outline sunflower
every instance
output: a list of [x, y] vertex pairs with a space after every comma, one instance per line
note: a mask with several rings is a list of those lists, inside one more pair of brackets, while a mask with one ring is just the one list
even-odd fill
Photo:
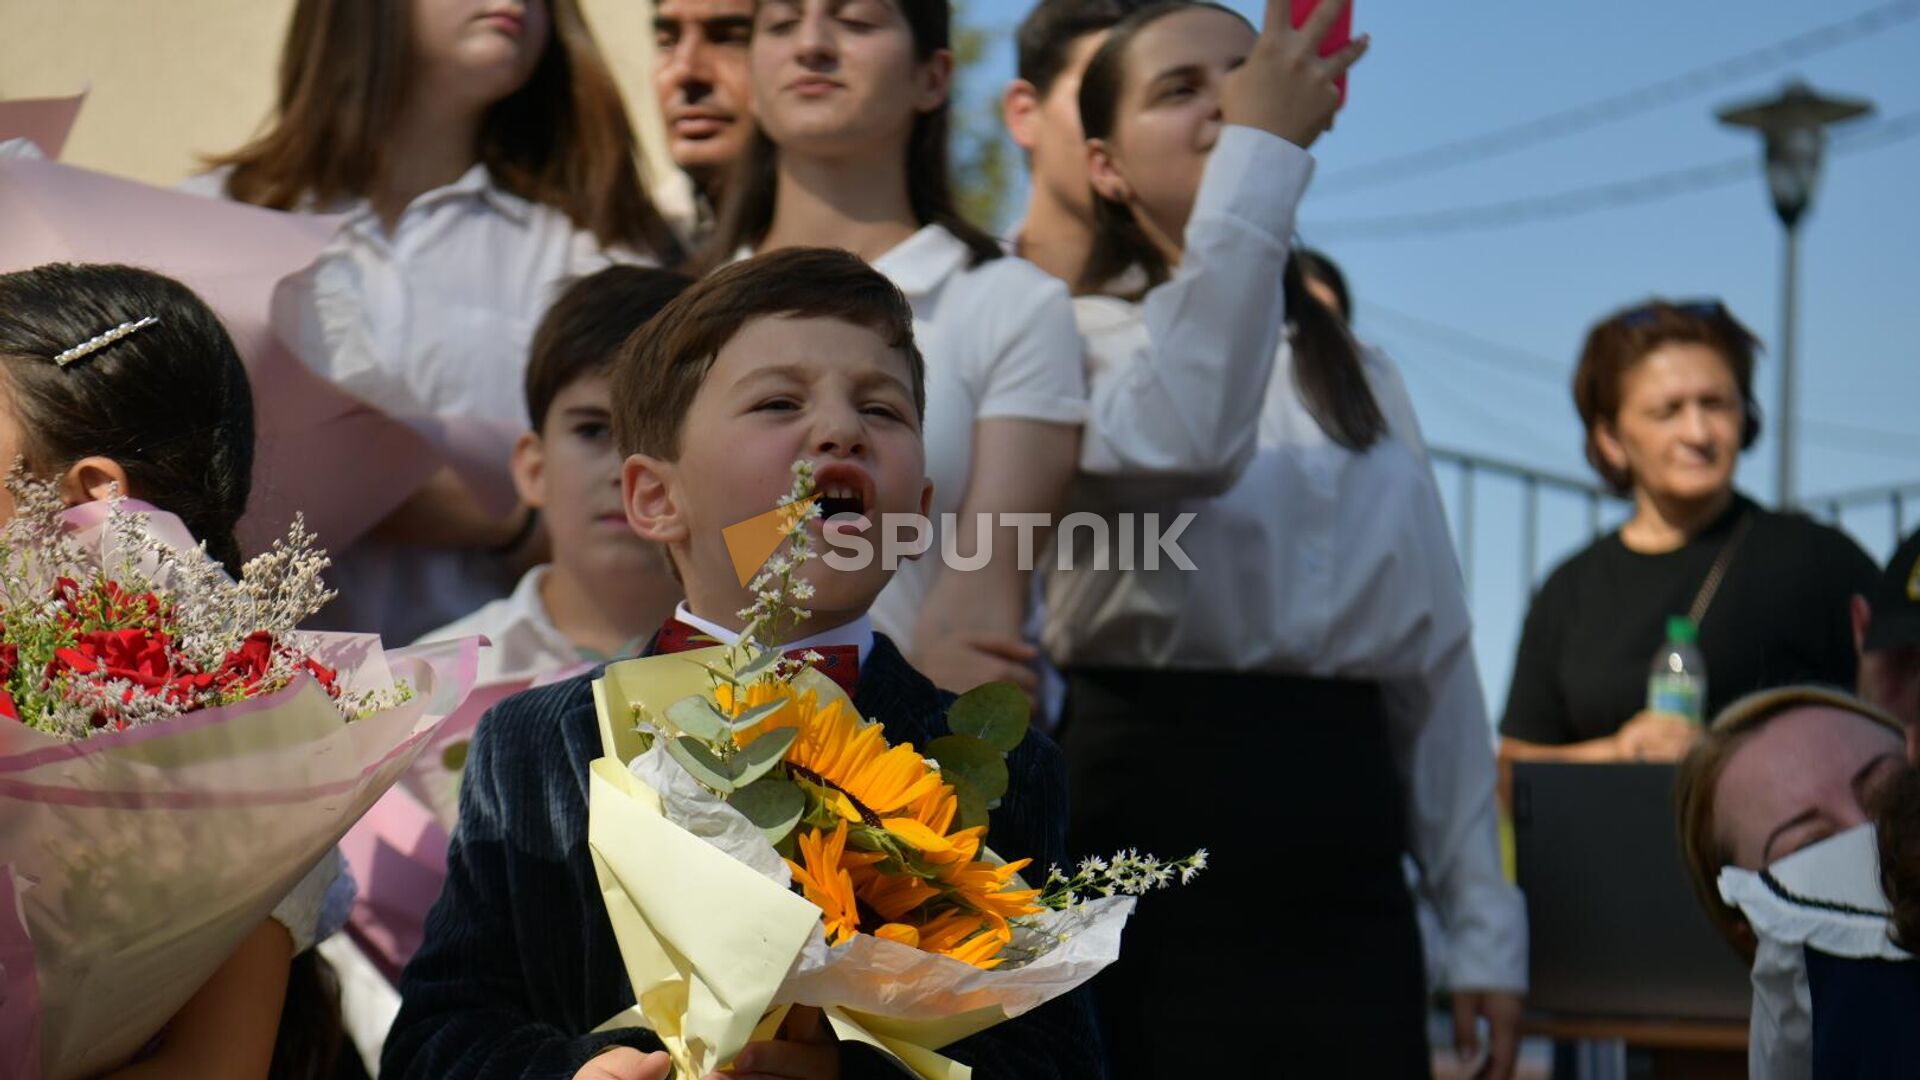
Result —
[[1012, 941], [1010, 929], [990, 925], [983, 916], [954, 911], [949, 911], [919, 927], [919, 946], [922, 950], [947, 955], [985, 970], [991, 970], [1003, 963], [1001, 953]]
[[1000, 866], [981, 861], [970, 861], [939, 870], [939, 880], [945, 891], [956, 900], [982, 915], [997, 928], [1006, 929], [1009, 920], [1035, 914], [1042, 910], [1036, 902], [1041, 890], [1015, 888], [1014, 875], [1031, 863], [1031, 859], [1023, 859]]
[[786, 860], [796, 882], [800, 883], [804, 897], [822, 910], [829, 943], [835, 945], [860, 931], [860, 918], [849, 866], [863, 869], [880, 856], [846, 851], [847, 825], [843, 820], [830, 836], [817, 829], [799, 835], [798, 844], [804, 864]]
[[938, 774], [910, 745], [889, 746], [880, 725], [863, 723], [842, 698], [821, 706], [815, 691], [798, 692], [785, 683], [763, 682], [748, 687], [743, 695], [736, 695], [729, 686], [720, 687], [720, 703], [733, 714], [784, 698], [789, 704], [735, 737], [742, 746], [765, 732], [782, 727], [794, 727], [798, 733], [784, 758], [796, 776], [829, 791], [828, 802], [844, 819], [872, 825], [928, 800], [946, 787]]

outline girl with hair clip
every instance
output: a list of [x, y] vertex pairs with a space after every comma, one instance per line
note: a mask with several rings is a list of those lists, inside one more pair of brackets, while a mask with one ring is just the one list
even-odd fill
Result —
[[[220, 321], [195, 294], [171, 278], [129, 267], [97, 264], [53, 264], [0, 277], [0, 461], [22, 463], [28, 476], [55, 483], [69, 506], [121, 495], [147, 502], [176, 516], [231, 573], [238, 574], [241, 555], [233, 533], [248, 501], [254, 446], [254, 413], [246, 372]], [[144, 1058], [110, 1075], [115, 1080], [329, 1077], [339, 1043], [338, 1005], [329, 973], [311, 946], [343, 925], [354, 891], [337, 855], [330, 852], [177, 1014], [157, 1044]], [[15, 512], [11, 494], [0, 492], [0, 522]]]
[[505, 594], [513, 579], [510, 556], [526, 556], [538, 531], [536, 514], [526, 506], [504, 520], [481, 508], [483, 491], [497, 502], [508, 489], [508, 451], [525, 424], [519, 391], [533, 328], [561, 282], [620, 260], [673, 260], [676, 242], [641, 187], [634, 136], [617, 90], [575, 0], [298, 0], [282, 58], [276, 116], [267, 131], [188, 184], [199, 191], [277, 209], [345, 214], [339, 234], [312, 270], [289, 281], [275, 307], [306, 363], [367, 400], [460, 446], [477, 439], [478, 474], [440, 473], [369, 542], [344, 554], [335, 567], [342, 600], [327, 622], [406, 641]]
[[[914, 333], [928, 364], [925, 439], [936, 526], [923, 540], [965, 559], [991, 543], [1001, 556], [964, 573], [933, 556], [903, 567], [872, 609], [874, 620], [937, 685], [958, 691], [1006, 678], [1035, 693], [1034, 650], [1022, 637], [1029, 587], [1009, 531], [986, 532], [987, 515], [1050, 514], [1058, 508], [1071, 474], [1086, 403], [1079, 342], [1066, 289], [1030, 264], [1004, 255], [997, 241], [960, 217], [947, 168], [951, 81], [951, 12], [948, 0], [761, 0], [756, 7], [750, 63], [759, 131], [742, 159], [708, 255], [712, 262], [793, 246], [841, 246], [863, 257], [900, 287], [914, 309]], [[850, 499], [826, 499], [827, 513], [872, 511], [857, 491]], [[954, 535], [944, 535], [940, 515], [957, 515]]]
[[[1309, 298], [1291, 248], [1292, 215], [1312, 169], [1304, 148], [1329, 126], [1340, 99], [1334, 81], [1365, 50], [1365, 38], [1322, 58], [1317, 47], [1343, 3], [1323, 1], [1296, 31], [1285, 3], [1271, 0], [1260, 32], [1228, 8], [1202, 3], [1158, 4], [1120, 21], [1088, 63], [1078, 93], [1098, 223], [1076, 291], [1093, 407], [1072, 505], [1106, 518], [1108, 530], [1069, 529], [1045, 582], [1045, 649], [1070, 682], [1061, 741], [1071, 774], [1074, 852], [1211, 850], [1208, 876], [1139, 910], [1123, 958], [1096, 983], [1113, 1076], [1229, 1074], [1244, 1067], [1244, 1048], [1233, 1040], [1192, 1040], [1194, 1030], [1259, 1031], [1304, 1075], [1425, 1076], [1428, 1070], [1422, 949], [1402, 856], [1412, 851], [1451, 940], [1445, 973], [1462, 1054], [1477, 1052], [1487, 1022], [1491, 1075], [1511, 1076], [1526, 969], [1524, 907], [1499, 868], [1493, 752], [1456, 559], [1409, 400], [1386, 357], [1359, 347], [1329, 311]], [[1115, 530], [1136, 565], [1104, 561], [1099, 532]], [[1183, 556], [1157, 566], [1144, 556], [1171, 532]], [[1138, 799], [1141, 776], [1156, 777], [1163, 798]], [[1238, 933], [1251, 909], [1262, 913], [1256, 938]]]

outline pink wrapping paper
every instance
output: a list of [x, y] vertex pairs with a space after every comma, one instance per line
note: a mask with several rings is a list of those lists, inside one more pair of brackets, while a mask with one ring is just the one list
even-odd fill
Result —
[[159, 188], [49, 161], [3, 160], [0, 171], [0, 273], [58, 261], [121, 262], [144, 266], [175, 277], [193, 289], [220, 315], [248, 369], [255, 396], [258, 437], [252, 498], [239, 530], [242, 547], [251, 554], [282, 534], [296, 509], [303, 512], [325, 548], [338, 553], [390, 513], [439, 465], [441, 458], [422, 435], [313, 373], [282, 344], [270, 322], [270, 301], [277, 282], [313, 262], [338, 226], [335, 218], [283, 213]]
[[20, 897], [21, 885], [11, 865], [0, 865], [0, 1075], [8, 1077], [31, 1076], [39, 1058], [39, 998], [32, 943], [25, 926]]
[[48, 159], [56, 160], [60, 157], [87, 93], [83, 92], [74, 96], [61, 98], [15, 99], [0, 102], [0, 142], [22, 137], [33, 142]]

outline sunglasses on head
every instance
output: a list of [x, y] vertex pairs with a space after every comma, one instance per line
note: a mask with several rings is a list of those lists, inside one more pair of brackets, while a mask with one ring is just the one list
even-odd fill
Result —
[[1623, 326], [1632, 327], [1648, 324], [1656, 320], [1662, 309], [1674, 310], [1691, 317], [1704, 320], [1726, 318], [1726, 310], [1718, 299], [1698, 299], [1675, 302], [1651, 302], [1632, 309], [1619, 316], [1618, 320]]

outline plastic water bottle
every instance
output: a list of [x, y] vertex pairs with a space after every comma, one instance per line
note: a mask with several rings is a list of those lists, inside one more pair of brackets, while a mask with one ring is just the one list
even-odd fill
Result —
[[1698, 628], [1687, 616], [1670, 616], [1667, 621], [1666, 641], [1652, 662], [1647, 693], [1647, 710], [1677, 716], [1703, 726], [1707, 687], [1707, 675], [1704, 662], [1698, 647]]

